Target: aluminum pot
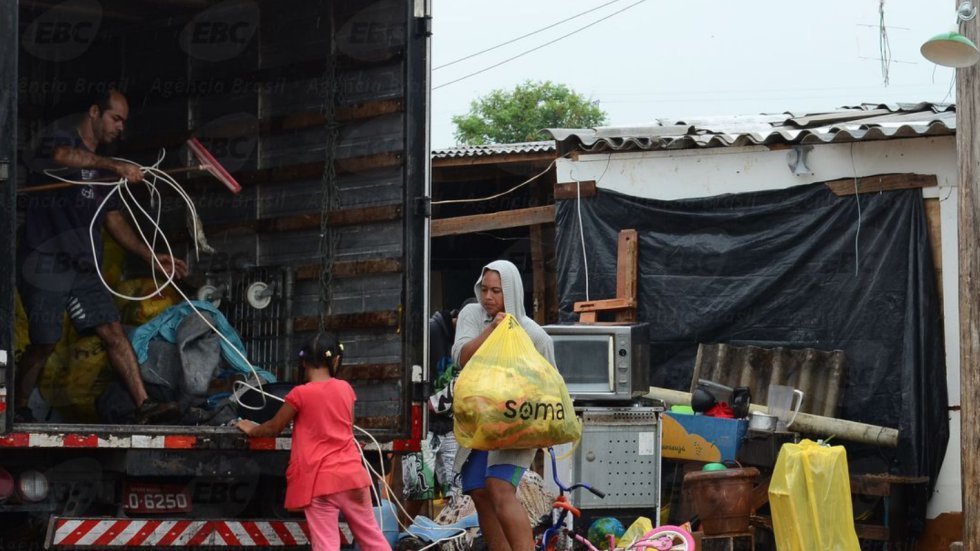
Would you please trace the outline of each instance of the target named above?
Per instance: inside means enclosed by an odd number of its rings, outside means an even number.
[[[752,412],[750,416],[749,425],[748,429],[765,432],[774,432],[777,426],[778,417],[759,412]]]

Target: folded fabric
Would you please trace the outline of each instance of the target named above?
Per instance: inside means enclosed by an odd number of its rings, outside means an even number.
[[[245,349],[240,337],[221,312],[211,302],[201,301],[191,301],[175,305],[166,309],[150,321],[136,329],[129,337],[139,364],[145,363],[148,357],[150,340],[160,338],[171,343],[177,343],[177,330],[184,318],[190,315],[196,315],[194,309],[210,313],[216,328],[227,340],[221,339],[220,345],[222,358],[235,371],[251,376],[253,371],[267,382],[276,382],[276,377],[266,370],[252,366],[246,359]]]

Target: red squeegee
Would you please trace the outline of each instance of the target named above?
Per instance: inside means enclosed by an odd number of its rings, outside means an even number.
[[[188,146],[201,162],[201,167],[208,172],[225,185],[228,189],[234,193],[240,192],[242,188],[238,182],[232,176],[195,137],[191,137],[186,142]]]

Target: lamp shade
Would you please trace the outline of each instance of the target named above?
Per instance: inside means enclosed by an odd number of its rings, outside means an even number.
[[[921,54],[930,61],[942,66],[962,68],[976,64],[980,59],[980,51],[972,41],[957,32],[948,32],[934,36],[923,44],[920,49]]]

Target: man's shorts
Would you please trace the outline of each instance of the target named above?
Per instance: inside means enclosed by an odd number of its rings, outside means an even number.
[[[77,332],[84,334],[101,325],[119,321],[120,317],[111,296],[94,269],[78,269],[69,262],[60,262],[53,256],[31,253],[22,265],[18,286],[22,302],[29,320],[29,333],[31,344],[56,344],[61,338],[64,315],[67,311]]]
[[[517,488],[527,468],[511,464],[500,464],[488,465],[489,451],[471,450],[462,468],[461,475],[461,482],[463,493],[467,494],[475,490],[485,488],[485,479],[490,477],[506,481]]]
[[[405,454],[402,459],[403,490],[405,498],[411,500],[431,500],[439,496],[448,497],[452,494],[452,490],[459,487],[458,473],[454,472],[454,461],[458,447],[453,431],[443,434],[437,434],[430,431],[421,445],[421,452]]]

